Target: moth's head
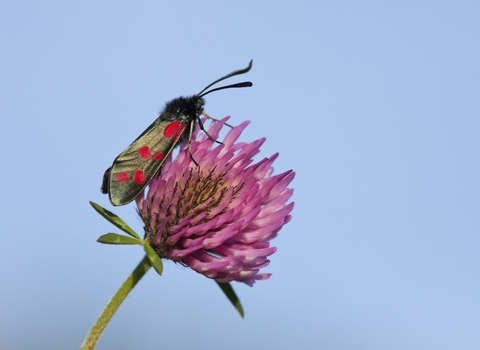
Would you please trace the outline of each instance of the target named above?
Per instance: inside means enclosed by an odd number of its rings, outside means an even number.
[[[173,120],[180,118],[180,117],[185,118],[185,117],[189,118],[194,119],[201,115],[203,111],[203,107],[205,103],[204,99],[196,95],[188,97],[181,97],[174,99],[166,104],[164,109],[162,113],[163,118],[167,118]]]
[[[197,100],[195,101],[196,107],[196,115],[199,116],[202,114],[204,105],[205,105],[205,100],[201,97],[195,96],[193,97]]]

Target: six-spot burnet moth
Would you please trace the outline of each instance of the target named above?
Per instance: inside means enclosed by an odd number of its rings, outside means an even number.
[[[180,97],[168,102],[158,118],[129,146],[115,159],[111,167],[105,171],[101,188],[101,192],[109,195],[110,202],[116,206],[128,204],[135,199],[159,171],[165,159],[176,146],[187,139],[191,160],[198,165],[192,156],[190,144],[196,121],[198,121],[200,127],[209,137],[213,139],[205,130],[200,117],[202,115],[213,120],[203,110],[205,102],[203,97],[211,92],[229,88],[252,87],[252,82],[243,82],[220,87],[205,91],[220,81],[238,75],[246,73],[252,68],[252,60],[247,67],[233,72],[208,85],[199,93],[190,97]]]

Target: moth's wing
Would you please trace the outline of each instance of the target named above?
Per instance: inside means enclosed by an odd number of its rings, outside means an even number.
[[[108,175],[108,192],[111,203],[116,206],[127,204],[135,199],[159,171],[166,158],[177,144],[179,138],[185,130],[186,124],[178,121],[165,121],[160,118],[156,120],[129,146],[115,159]]]

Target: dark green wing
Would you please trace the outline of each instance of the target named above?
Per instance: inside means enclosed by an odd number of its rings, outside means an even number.
[[[134,200],[153,178],[158,173],[166,158],[177,144],[179,139],[185,131],[187,124],[179,121],[165,121],[158,118],[126,149],[115,159],[112,166],[109,170],[108,179],[108,192],[111,203],[116,206],[124,205]]]

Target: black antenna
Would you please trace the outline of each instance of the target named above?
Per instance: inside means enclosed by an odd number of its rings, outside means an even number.
[[[230,88],[249,87],[253,85],[251,82],[244,82],[230,85],[213,89],[209,91],[205,92],[205,90],[206,90],[217,83],[221,81],[237,75],[243,74],[248,72],[252,67],[253,60],[251,60],[247,68],[237,70],[226,75],[217,80],[210,84],[197,94],[198,97],[202,97],[211,92],[216,91],[223,89]]]
[[[238,83],[225,86],[216,88],[208,91],[200,95],[197,96],[201,97],[204,96],[212,92],[224,89],[231,88],[232,88],[250,87],[254,85],[250,82],[240,82],[242,83]]]

